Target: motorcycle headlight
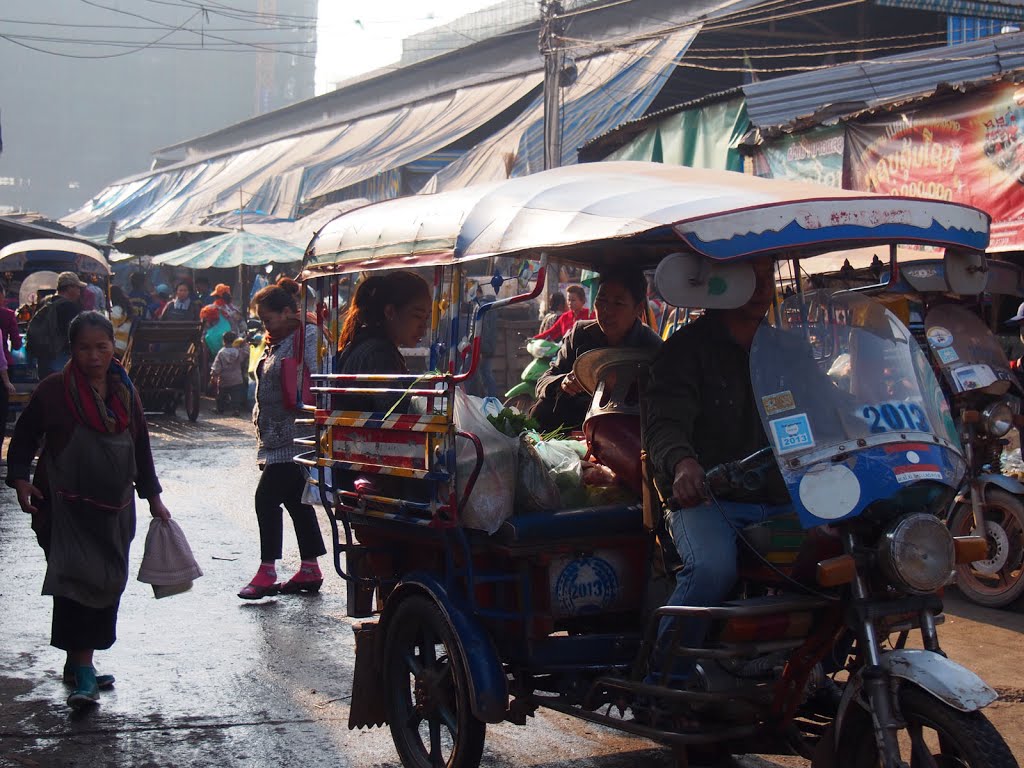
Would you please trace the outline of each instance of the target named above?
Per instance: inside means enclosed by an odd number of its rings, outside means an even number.
[[[1013,420],[1014,414],[1013,410],[1005,400],[994,403],[986,408],[982,413],[983,421],[986,431],[991,437],[1000,438],[1006,435],[1013,426]]]
[[[879,551],[881,568],[892,582],[911,594],[929,594],[935,592],[950,581],[955,563],[954,540],[947,526],[935,516],[925,513],[914,513],[899,519],[883,536]]]

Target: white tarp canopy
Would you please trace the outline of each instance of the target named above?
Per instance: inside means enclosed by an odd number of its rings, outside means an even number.
[[[241,196],[244,205],[280,218],[291,219],[302,204],[424,157],[457,141],[539,87],[543,75],[537,72],[457,89],[439,96],[373,115],[205,159],[191,159],[152,173],[114,183],[63,220],[85,234],[105,231],[111,221],[117,221],[119,228],[167,228],[196,223],[209,216],[238,208]]]

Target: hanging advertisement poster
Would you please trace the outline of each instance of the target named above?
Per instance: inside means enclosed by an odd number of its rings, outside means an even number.
[[[988,212],[992,218],[990,253],[1024,249],[1024,85],[1003,83],[948,100],[940,105],[907,110],[859,124],[847,123],[848,188],[906,196],[929,197],[972,205]]]
[[[759,148],[754,157],[754,171],[756,175],[769,178],[807,181],[839,188],[843,185],[844,130],[841,126],[817,129],[794,135],[786,135]]]

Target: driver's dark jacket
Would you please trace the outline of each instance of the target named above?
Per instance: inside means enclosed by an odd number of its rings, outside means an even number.
[[[671,497],[675,466],[683,458],[695,458],[705,470],[726,462],[740,460],[769,445],[756,405],[751,383],[748,352],[735,341],[720,318],[710,313],[675,332],[662,346],[652,366],[650,383],[646,391],[645,444],[654,478],[660,492],[666,498]],[[728,495],[731,500],[770,503],[787,503],[789,499],[779,478],[770,491],[752,494],[737,491]]]

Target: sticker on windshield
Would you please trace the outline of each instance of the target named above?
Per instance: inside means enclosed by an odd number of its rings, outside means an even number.
[[[941,326],[933,326],[927,330],[926,336],[931,347],[938,349],[949,347],[953,344],[953,334],[947,329]]]
[[[766,416],[773,416],[777,414],[787,412],[795,409],[795,401],[791,391],[783,391],[775,394],[763,396],[761,399],[762,405]]]
[[[897,480],[900,484],[924,480],[943,480],[943,475],[938,465],[918,464],[916,465],[910,465],[894,467],[893,472]]]
[[[936,349],[935,351],[938,358],[943,364],[948,365],[959,361],[959,357],[954,347],[945,347],[947,348]]]
[[[815,444],[807,413],[800,413],[792,416],[775,419],[769,423],[774,441],[777,447],[777,451],[780,455],[797,451],[813,448]]]
[[[923,409],[918,403],[894,401],[875,404],[870,404],[859,407],[855,412],[855,416],[864,421],[872,434],[909,431],[922,432],[932,432],[926,415]]]
[[[962,366],[953,370],[953,375],[961,393],[983,388],[995,383],[996,377],[989,366],[978,364],[979,365]]]

